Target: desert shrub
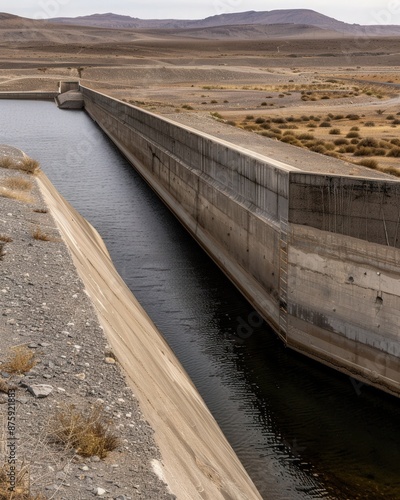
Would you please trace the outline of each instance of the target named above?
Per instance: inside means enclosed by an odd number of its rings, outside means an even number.
[[[223,118],[223,117],[220,113],[216,112],[211,112],[210,115],[214,118],[220,120],[224,119]]]
[[[347,117],[346,118],[350,120],[359,120],[360,118],[360,116],[356,114],[349,114],[345,116]]]
[[[265,119],[261,117],[259,117],[254,121],[258,124],[263,124],[265,121]]]
[[[331,142],[325,142],[324,145],[326,150],[329,151],[333,151],[335,149],[335,145]]]
[[[278,124],[282,124],[286,123],[286,119],[282,117],[276,117],[271,119],[271,122]]]
[[[375,122],[372,121],[368,121],[364,123],[364,126],[367,127],[373,127],[375,126]]]
[[[301,142],[295,137],[292,135],[288,135],[284,136],[280,139],[281,141],[282,142],[297,146],[301,146]]]
[[[328,121],[324,121],[320,123],[319,127],[327,128],[331,127],[331,125]]]
[[[312,146],[310,149],[311,151],[324,154],[326,151],[325,147],[323,145],[319,144],[319,145]]]
[[[391,150],[387,152],[387,156],[392,157],[400,158],[400,148],[398,147],[394,147],[396,148],[389,149]]]
[[[388,120],[394,120],[395,118],[393,114],[389,114],[391,115],[387,115],[386,118]]]
[[[237,125],[235,121],[230,120],[226,122],[228,125],[235,126]]]
[[[347,145],[349,144],[349,141],[347,139],[343,138],[339,138],[335,140],[334,143],[336,146]]]
[[[360,136],[360,134],[358,132],[352,131],[350,132],[346,135],[346,138],[359,138]]]
[[[374,149],[370,147],[359,147],[357,146],[355,153],[354,151],[354,156],[373,156],[374,154]]]
[[[297,136],[298,139],[303,141],[306,140],[314,140],[314,136],[312,134],[306,133],[302,133]]]
[[[270,130],[272,131],[272,132],[279,135],[283,133],[282,132],[279,128],[274,128]]]
[[[398,119],[394,119],[392,122],[393,125],[399,125],[400,124],[400,120]]]
[[[386,154],[386,150],[383,148],[375,148],[374,151],[374,156],[385,156]]]
[[[3,364],[1,366],[1,370],[9,374],[24,374],[30,371],[37,363],[35,353],[26,346],[17,346],[10,349]]]
[[[112,429],[111,423],[106,417],[102,406],[96,405],[91,408],[86,412],[80,411],[73,405],[66,405],[58,410],[50,422],[50,437],[56,441],[62,443],[67,448],[75,449],[78,454],[85,457],[97,456],[103,459],[107,456],[108,452],[118,448],[119,441]]]
[[[350,131],[358,131],[361,129],[357,126],[354,126],[350,128]]]
[[[354,138],[350,140],[350,143],[354,145],[357,145],[360,141],[360,139],[356,138]]]
[[[210,101],[211,104],[217,104],[218,102],[218,101],[213,99],[213,100]]]
[[[314,123],[310,123],[306,125],[308,126],[306,127],[311,128],[317,128],[317,125]]]
[[[269,138],[277,138],[277,135],[271,131],[263,131],[259,133],[261,136]]]
[[[329,133],[329,134],[334,135],[340,135],[341,133],[340,129],[336,128],[334,128],[330,130]]]
[[[379,144],[377,140],[374,138],[368,137],[363,139],[359,142],[359,146],[363,146],[368,147],[377,148]]]
[[[370,168],[375,169],[378,167],[378,163],[376,160],[372,159],[364,159],[360,161],[356,164],[361,165]]]
[[[297,125],[293,124],[282,124],[284,125],[279,125],[280,130],[281,129],[285,129],[294,130],[300,128]]]
[[[266,129],[270,129],[271,127],[271,125],[270,124],[265,122],[266,123],[262,123],[261,126],[261,128]]]
[[[52,238],[47,234],[41,230],[42,229],[38,227],[32,232],[32,236],[35,240],[46,241],[51,241]]]
[[[336,115],[334,117],[335,120],[339,120],[344,119],[344,115],[340,114]]]
[[[391,138],[390,143],[397,146],[400,146],[400,139],[396,138],[392,139]]]
[[[352,145],[348,145],[344,148],[346,153],[354,153],[355,149],[356,151],[356,146]]]
[[[249,121],[254,119],[254,116],[252,115],[246,115],[246,120],[250,120]]]
[[[267,103],[266,102],[262,102],[261,105],[262,106],[267,106]]]
[[[192,110],[194,109],[191,105],[185,104],[181,106],[182,108],[188,110]]]

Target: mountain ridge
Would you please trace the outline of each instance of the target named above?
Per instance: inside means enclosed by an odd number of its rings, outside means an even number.
[[[112,13],[97,13],[85,16],[52,18],[38,21],[0,12],[0,29],[5,27],[9,24],[14,24],[30,22],[38,22],[55,25],[91,27],[98,28],[136,30],[173,30],[175,35],[190,36],[189,30],[194,30],[193,35],[197,37],[201,34],[206,38],[208,31],[215,36],[216,28],[235,27],[235,36],[240,37],[240,26],[243,26],[246,33],[246,37],[250,36],[249,26],[254,26],[256,32],[260,33],[260,27],[276,25],[283,26],[288,25],[292,31],[293,26],[316,28],[318,30],[324,30],[328,33],[338,34],[344,36],[400,36],[400,25],[369,25],[349,24],[309,9],[277,9],[269,11],[247,11],[239,13],[227,13],[210,16],[203,19],[192,20],[188,19],[145,19]],[[221,29],[221,37],[228,37],[224,35]]]

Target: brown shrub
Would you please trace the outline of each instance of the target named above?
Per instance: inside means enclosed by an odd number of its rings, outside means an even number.
[[[86,412],[79,411],[74,405],[67,405],[57,411],[50,424],[50,435],[56,442],[60,442],[68,448],[76,449],[77,453],[84,457],[97,456],[101,458],[105,458],[109,452],[117,448],[119,444],[119,440],[113,432],[111,427],[111,423],[106,417],[102,406],[98,405],[93,406]]]
[[[5,362],[1,366],[2,371],[11,374],[23,374],[29,372],[37,363],[35,353],[30,350],[27,346],[21,345],[23,346],[17,346],[12,348],[7,355]]]

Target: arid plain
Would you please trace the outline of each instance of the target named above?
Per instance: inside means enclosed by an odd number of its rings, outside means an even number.
[[[400,67],[399,38],[335,32],[310,26],[292,24],[223,26],[219,28],[185,30],[159,29],[116,29],[58,24],[27,20],[0,13],[0,91],[19,90],[56,90],[58,81],[64,79],[80,79],[82,84],[150,110],[216,133],[225,128],[234,126],[248,132],[247,147],[251,147],[252,134],[279,141],[396,175],[399,169],[400,143],[399,133],[400,121],[399,107]]]

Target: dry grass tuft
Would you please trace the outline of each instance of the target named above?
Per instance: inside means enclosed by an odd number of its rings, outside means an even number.
[[[33,187],[33,185],[31,181],[19,176],[18,176],[7,178],[2,181],[3,186],[12,190],[25,191],[31,191]]]
[[[24,171],[34,174],[36,174],[40,171],[40,166],[39,162],[31,158],[27,157],[23,160],[23,161],[19,168]]]
[[[27,346],[17,346],[12,348],[8,354],[5,361],[1,366],[1,371],[11,374],[23,374],[29,372],[37,363],[35,353],[30,350]]]
[[[21,161],[17,161],[10,157],[5,156],[5,157],[0,158],[0,168],[12,169],[16,170],[20,170],[28,173],[35,174],[40,170],[40,166],[38,162],[32,158],[26,157]]]
[[[99,405],[93,406],[90,410],[85,413],[79,410],[73,405],[67,405],[59,410],[55,415],[50,425],[50,437],[66,446],[66,447],[75,449],[78,454],[85,457],[97,456],[103,459],[107,456],[108,452],[117,448],[119,444],[119,440],[112,431],[111,424],[104,414],[103,406]]]
[[[24,191],[14,190],[4,187],[0,186],[0,196],[22,202],[23,203],[33,203],[34,200],[32,196]]]
[[[30,467],[23,462],[16,467],[15,474],[15,486],[12,492],[10,489],[9,472],[10,470],[8,464],[3,464],[0,468],[0,500],[45,500],[46,496],[39,494],[32,494],[30,491]]]
[[[12,238],[6,235],[0,234],[0,241],[5,243],[9,243],[13,241]]]
[[[34,209],[33,212],[37,213],[44,214],[48,213],[48,209],[44,208],[36,208],[38,209]]]
[[[5,156],[0,158],[0,168],[11,169],[15,169],[17,164],[11,157]]]
[[[32,232],[32,236],[35,240],[46,241],[52,241],[52,237],[42,231],[40,227],[38,227]]]

